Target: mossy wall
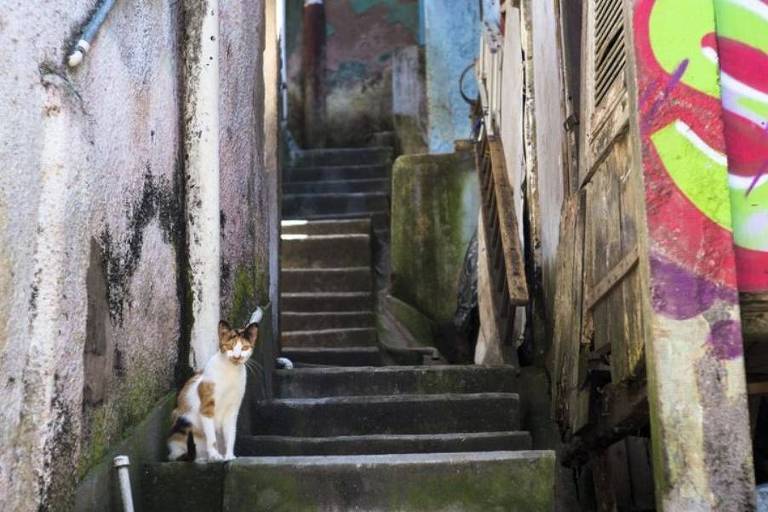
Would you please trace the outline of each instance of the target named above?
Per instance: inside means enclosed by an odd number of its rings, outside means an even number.
[[[392,283],[392,295],[410,304],[440,326],[451,325],[457,302],[457,285],[466,250],[476,228],[479,205],[479,191],[472,152],[463,151],[451,154],[402,156],[396,160],[393,170],[391,235]]]

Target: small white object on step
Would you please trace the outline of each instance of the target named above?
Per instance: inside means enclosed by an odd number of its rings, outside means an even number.
[[[280,369],[286,369],[290,370],[294,368],[294,364],[293,363],[290,359],[283,357],[277,357],[276,360],[277,367]]]
[[[263,311],[261,307],[257,307],[253,312],[248,323],[248,325],[253,324],[259,324],[261,321],[263,317]]]

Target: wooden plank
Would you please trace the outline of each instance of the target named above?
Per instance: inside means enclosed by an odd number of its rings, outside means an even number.
[[[503,254],[509,298],[513,305],[520,306],[528,303],[528,289],[525,273],[524,258],[518,234],[519,230],[516,212],[514,205],[514,192],[508,181],[505,158],[501,141],[495,137],[489,137],[490,153],[491,158],[494,188],[496,200]]]
[[[573,364],[578,360],[572,355],[580,350],[580,343],[578,337],[574,337],[574,328],[576,312],[572,301],[574,281],[574,272],[576,253],[576,228],[579,204],[577,195],[567,198],[563,206],[560,224],[560,238],[556,273],[559,285],[556,290],[553,315],[554,319],[552,352],[553,358],[552,400],[554,416],[564,426],[568,420],[568,403],[570,399],[570,372],[575,371]]]
[[[640,379],[645,377],[645,339],[643,327],[643,307],[645,290],[637,266],[634,266],[621,283],[624,319],[623,351],[623,365],[612,365],[612,375],[615,382],[631,379]],[[621,171],[621,250],[625,255],[633,251],[640,253],[639,246],[638,227],[644,224],[639,220],[642,210],[643,191],[639,171],[631,166],[632,158],[632,149],[627,143],[627,139],[623,139],[617,152],[620,162],[624,162]]]
[[[612,267],[604,277],[593,287],[587,290],[585,294],[585,309],[590,310],[618,284],[635,266],[638,263],[639,257],[638,249],[636,245],[630,252],[623,257],[616,265]]]

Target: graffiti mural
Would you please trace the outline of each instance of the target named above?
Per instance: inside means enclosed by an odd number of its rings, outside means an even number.
[[[656,477],[660,510],[753,510],[753,496],[750,440],[738,291],[768,289],[768,230],[768,178],[763,178],[762,164],[766,161],[766,133],[760,133],[761,120],[768,113],[756,71],[742,58],[759,54],[768,32],[754,12],[765,12],[765,0],[635,0],[633,18],[638,124],[640,130],[649,245],[649,261],[653,333],[647,349],[651,425]],[[748,16],[752,23],[748,36],[731,26]],[[716,24],[721,14],[734,20]]]
[[[638,47],[644,61],[653,65],[645,73],[642,107],[643,129],[647,130],[663,167],[683,197],[674,197],[674,211],[682,215],[659,220],[658,228],[678,234],[673,225],[687,230],[680,234],[678,247],[685,252],[676,254],[678,262],[685,265],[695,259],[694,272],[731,287],[736,277],[741,291],[768,291],[768,0],[713,0],[718,23],[716,34],[711,22],[711,9],[701,9],[701,0],[661,0],[642,3],[636,21],[639,38]],[[735,247],[737,272],[718,258],[700,258],[698,253],[684,249],[697,247],[697,241],[726,244],[732,236]],[[687,7],[686,30],[680,30],[679,15]],[[706,217],[712,225],[698,223],[695,212]],[[708,231],[708,238],[702,239],[703,231]]]
[[[733,233],[736,245],[736,258],[739,287],[741,291],[758,292],[768,291],[768,0],[714,0],[717,32],[717,38],[706,37],[703,42],[705,56],[720,67],[720,79],[733,219]]]

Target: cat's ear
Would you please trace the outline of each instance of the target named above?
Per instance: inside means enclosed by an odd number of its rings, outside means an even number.
[[[222,320],[219,322],[218,329],[218,335],[220,340],[229,335],[231,331],[231,327],[230,326],[226,321]]]
[[[252,323],[247,326],[243,332],[243,335],[252,345],[256,343],[258,336],[258,332],[259,328],[257,323]]]

